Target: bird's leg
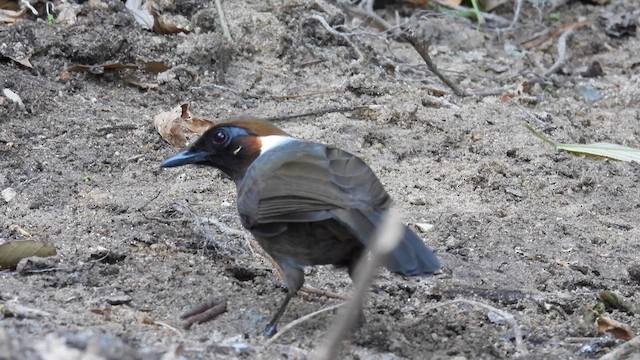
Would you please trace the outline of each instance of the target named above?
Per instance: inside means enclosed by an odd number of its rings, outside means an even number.
[[[290,301],[302,286],[304,282],[304,273],[303,268],[288,259],[277,261],[283,272],[287,285],[288,292],[286,296],[271,321],[269,322],[264,331],[264,336],[269,337],[273,336],[277,331],[277,324],[279,320],[284,313]]]
[[[293,296],[289,291],[272,319],[265,328],[263,333],[265,337],[272,337],[277,331],[277,324],[280,318],[284,313],[289,303]]]

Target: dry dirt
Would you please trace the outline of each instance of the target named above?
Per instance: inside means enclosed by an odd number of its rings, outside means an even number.
[[[597,358],[624,343],[581,321],[603,291],[611,291],[633,304],[640,302],[640,212],[640,164],[579,156],[557,151],[520,125],[525,121],[557,141],[574,143],[609,142],[640,148],[640,41],[634,33],[607,36],[604,17],[636,10],[636,0],[617,1],[605,6],[573,1],[555,10],[525,2],[519,24],[512,30],[495,30],[461,17],[427,14],[415,23],[419,37],[431,39],[430,54],[439,67],[466,91],[498,95],[457,97],[426,69],[413,47],[362,25],[348,41],[327,31],[312,15],[322,16],[332,25],[355,24],[331,3],[296,1],[228,1],[223,4],[233,41],[225,41],[213,2],[181,1],[163,13],[185,16],[197,30],[188,34],[159,35],[140,28],[119,0],[83,1],[75,25],[50,24],[32,17],[0,29],[1,54],[31,53],[32,70],[6,57],[0,58],[0,84],[21,96],[26,109],[0,97],[0,189],[14,188],[18,195],[7,203],[0,199],[0,242],[30,238],[51,241],[59,251],[56,257],[24,260],[16,270],[0,271],[0,359],[165,359],[306,358],[331,329],[334,312],[321,314],[289,330],[269,346],[260,332],[284,294],[283,283],[265,258],[250,251],[235,209],[235,186],[215,170],[196,167],[160,170],[159,161],[177,151],[156,134],[152,117],[186,101],[195,114],[214,120],[244,114],[269,118],[339,108],[368,107],[356,111],[332,112],[278,121],[279,126],[301,138],[336,145],[366,159],[393,196],[407,224],[433,224],[430,230],[419,233],[441,258],[444,268],[433,277],[405,278],[381,271],[365,303],[366,323],[345,341],[341,356],[348,359],[475,359],[517,357],[514,328],[493,310],[450,300],[474,300],[512,314],[531,359]],[[566,63],[555,73],[543,78],[536,62],[548,69],[557,58],[557,36],[525,54],[516,45],[545,30],[576,21],[588,21],[568,38]],[[144,90],[126,80],[157,83],[156,74],[127,70],[66,74],[66,66],[161,61],[176,70],[159,88]],[[212,297],[227,299],[228,311],[212,321],[181,331],[179,313]],[[308,270],[307,285],[347,295],[352,284],[346,275],[327,266]],[[340,301],[303,292],[291,304],[280,325]],[[390,3],[374,11],[391,22],[417,13],[416,8]],[[640,331],[640,317],[634,312],[608,307],[604,314]],[[592,78],[581,75],[596,60],[605,74]],[[508,5],[496,13],[510,19],[514,10]]]

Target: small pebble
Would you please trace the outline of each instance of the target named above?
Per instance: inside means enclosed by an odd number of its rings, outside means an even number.
[[[434,225],[433,224],[423,223],[416,223],[415,225],[421,233],[425,233],[431,231],[434,227]]]
[[[426,199],[422,197],[414,197],[409,199],[409,203],[413,205],[426,205],[427,203]]]
[[[132,300],[131,296],[125,295],[119,295],[115,296],[112,296],[105,299],[108,304],[116,306],[117,305],[122,305],[130,303]]]
[[[14,199],[17,194],[16,190],[10,187],[1,191],[0,194],[3,200],[7,203]]]
[[[505,191],[510,194],[520,198],[525,197],[525,193],[521,190],[513,188],[506,188]]]

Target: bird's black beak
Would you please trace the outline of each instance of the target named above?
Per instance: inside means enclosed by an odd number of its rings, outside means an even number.
[[[202,163],[206,160],[207,154],[204,152],[188,149],[183,151],[182,151],[173,156],[166,159],[161,163],[160,167],[164,168],[169,167],[175,167],[190,164],[197,164]]]

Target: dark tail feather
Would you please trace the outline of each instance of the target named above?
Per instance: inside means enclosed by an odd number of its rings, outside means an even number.
[[[440,263],[437,257],[412,230],[406,227],[403,238],[395,249],[389,255],[387,259],[387,267],[390,271],[410,276],[432,274],[440,268]]]
[[[388,256],[386,262],[386,266],[390,271],[410,276],[432,274],[440,268],[440,262],[436,256],[424,243],[418,236],[405,226],[404,234],[398,245]],[[349,228],[365,246],[370,246],[370,241],[376,227],[381,223],[384,213],[379,211],[358,211],[339,209],[330,211],[334,218]]]

